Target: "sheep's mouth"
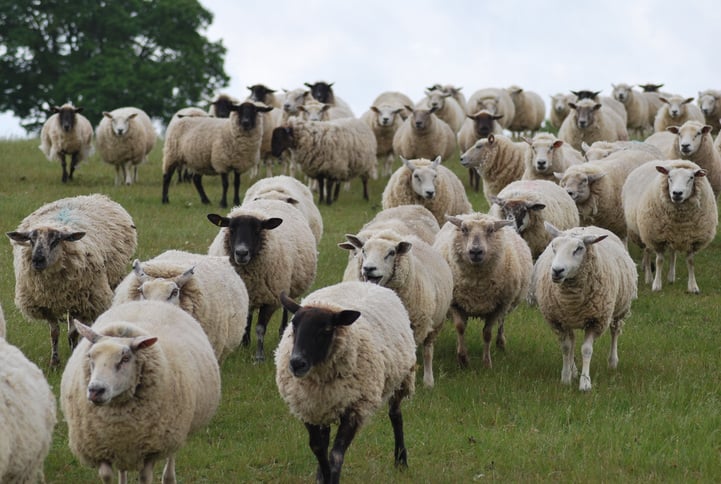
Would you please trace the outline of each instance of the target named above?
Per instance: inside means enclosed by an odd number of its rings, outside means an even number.
[[[365,282],[369,282],[373,284],[379,285],[383,278],[382,276],[378,276],[364,275]]]
[[[680,195],[673,195],[671,198],[673,203],[679,204],[683,202],[684,201],[682,196]]]

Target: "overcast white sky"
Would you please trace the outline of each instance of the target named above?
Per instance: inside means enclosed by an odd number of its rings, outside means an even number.
[[[232,80],[224,92],[245,98],[248,85],[262,83],[273,89],[291,89],[320,80],[334,83],[334,92],[349,103],[358,117],[366,110],[376,95],[385,90],[401,90],[415,100],[421,99],[425,87],[437,83],[460,85],[467,97],[480,88],[516,85],[538,92],[548,104],[551,93],[582,89],[601,90],[610,96],[612,83],[665,83],[664,90],[695,98],[700,90],[721,88],[721,67],[718,56],[721,21],[721,3],[717,0],[696,0],[684,3],[670,0],[607,0],[600,2],[569,0],[539,2],[527,0],[362,1],[326,0],[275,0],[271,2],[239,2],[235,0],[200,0],[216,16],[206,35],[212,40],[222,39],[227,49],[225,68]],[[16,118],[0,114],[0,137],[24,136]]]

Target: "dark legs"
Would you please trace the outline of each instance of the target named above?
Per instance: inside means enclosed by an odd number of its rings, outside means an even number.
[[[203,188],[202,183],[202,175],[198,174],[193,174],[193,183],[201,199],[201,203],[206,204],[210,204],[210,201],[207,196]],[[227,177],[225,182],[227,185]]]
[[[265,360],[264,351],[264,338],[267,325],[277,307],[275,306],[264,305],[260,307],[259,312],[258,321],[256,327],[257,344],[256,359],[259,363]]]
[[[67,168],[67,166],[64,153],[60,155],[60,160],[62,168],[62,183],[66,183],[67,182],[69,178]]]
[[[240,204],[239,194],[240,182],[240,174],[237,170],[234,173],[234,180],[233,184],[234,188],[234,195],[233,202],[234,206],[239,206]]]
[[[79,153],[75,153],[71,155],[71,161],[70,170],[68,176],[68,180],[72,180],[73,179],[73,175],[76,167],[79,162]]]
[[[221,176],[222,190],[222,194],[220,202],[220,207],[225,208],[227,207],[227,193],[229,186],[228,173],[221,173],[220,176]]]
[[[222,195],[220,203],[220,207],[225,208],[227,207],[227,194],[229,186],[229,181],[227,173],[221,173]],[[240,205],[239,193],[240,181],[240,173],[234,170],[234,178],[233,182],[234,194],[233,202],[234,206]]]
[[[50,367],[54,369],[58,368],[60,364],[59,352],[58,351],[59,327],[58,321],[53,318],[48,320],[50,328],[51,346],[51,354]]]
[[[250,333],[252,321],[252,311],[249,311],[248,313],[245,330],[241,343],[244,346],[248,346],[250,342]]]
[[[281,324],[279,330],[279,337],[282,337],[288,322],[288,312],[284,307],[283,310]]]
[[[173,174],[175,170],[175,166],[171,166],[166,173],[163,174],[162,197],[162,203],[165,204],[169,203],[168,192],[170,183],[172,179]]]
[[[400,406],[403,397],[397,392],[389,401],[389,417],[392,425],[394,436],[394,461],[396,466],[407,467],[407,452],[404,441],[403,422],[402,414]]]
[[[305,425],[309,435],[309,445],[318,462],[316,481],[318,483],[330,482],[330,467],[328,459],[327,450],[329,445],[330,427],[326,426],[311,425],[306,423]]]

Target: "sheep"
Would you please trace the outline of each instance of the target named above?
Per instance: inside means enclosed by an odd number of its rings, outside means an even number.
[[[690,104],[694,101],[694,97],[685,98],[682,96],[672,96],[668,98],[659,97],[664,104],[657,112],[654,123],[654,131],[658,132],[666,130],[669,126],[680,126],[690,120],[697,121],[701,123],[705,123],[705,116],[699,107],[694,104]]]
[[[45,121],[42,127],[40,136],[41,140],[40,149],[50,162],[59,161],[62,168],[62,183],[72,180],[75,169],[79,163],[87,159],[93,154],[94,150],[92,142],[93,130],[92,126],[86,117],[81,114],[83,107],[74,107],[71,102],[60,106],[54,106],[50,109],[53,114]],[[70,155],[70,162],[69,171],[66,162],[66,155]]]
[[[221,228],[208,249],[209,255],[228,257],[232,266],[245,283],[249,297],[249,308],[243,344],[248,345],[253,311],[258,310],[256,330],[257,342],[256,361],[264,361],[264,339],[267,325],[274,312],[280,307],[278,296],[283,290],[292,297],[299,297],[314,283],[317,269],[317,252],[315,239],[308,224],[290,204],[277,200],[261,200],[247,202],[235,208],[226,216],[207,214],[208,221]],[[285,328],[288,314],[284,311],[281,326],[281,331]]]
[[[715,238],[718,221],[716,198],[704,170],[694,163],[686,160],[670,160],[661,162],[651,161],[634,170],[629,176],[623,190],[624,211],[630,232],[635,232],[631,238],[639,242],[640,246],[654,251],[656,255],[655,265],[656,271],[651,291],[660,291],[662,287],[662,272],[665,250],[671,250],[672,254],[668,277],[669,282],[675,282],[675,252],[685,252],[688,270],[687,292],[700,294],[694,271],[694,255],[708,245]],[[648,283],[651,273],[649,259],[645,254],[643,267]]]
[[[435,115],[437,108],[424,109],[405,106],[412,113],[396,132],[393,139],[393,149],[396,155],[407,159],[418,158],[426,158],[430,159],[440,156],[444,159],[448,159],[454,155],[457,147],[456,136],[452,128],[445,122]]]
[[[559,339],[563,360],[561,383],[570,386],[572,378],[579,376],[574,359],[575,336],[573,330],[580,329],[584,330],[584,341],[581,348],[582,364],[579,386],[580,391],[591,391],[590,367],[594,341],[610,327],[611,335],[611,347],[608,362],[610,368],[616,369],[618,364],[618,338],[633,301],[637,296],[637,275],[636,268],[622,241],[611,232],[594,226],[577,227],[562,232],[546,222],[547,229],[554,238],[538,259],[534,267],[532,285],[529,298],[537,304],[544,318]]]
[[[133,301],[112,307],[98,318],[92,328],[74,320],[75,324],[83,339],[68,361],[60,382],[60,402],[68,427],[68,444],[73,454],[82,464],[97,469],[102,482],[112,482],[114,468],[118,470],[120,482],[127,482],[127,471],[139,471],[140,482],[151,482],[155,460],[166,459],[162,482],[175,482],[175,455],[185,443],[189,435],[207,426],[219,406],[221,391],[219,367],[211,346],[197,321],[178,307],[158,301]]]
[[[627,129],[636,131],[638,136],[643,137],[646,132],[653,130],[653,124],[657,110],[650,103],[649,97],[640,92],[634,91],[630,85],[623,83],[618,84],[612,84],[614,98],[624,104],[627,114]]]
[[[166,127],[166,131],[175,120],[186,117],[210,117],[211,115],[206,111],[197,107],[186,107],[179,110],[174,114]],[[192,175],[185,166],[178,166],[178,183],[185,182],[192,182]]]
[[[460,130],[465,118],[465,111],[453,97],[452,93],[437,89],[435,90],[425,90],[426,97],[415,106],[426,109],[435,108],[434,113],[438,118],[446,122],[455,134]]]
[[[115,166],[115,186],[122,184],[130,185],[137,180],[137,165],[147,161],[147,156],[154,147],[157,135],[150,119],[146,113],[140,109],[133,107],[122,107],[109,112],[103,111],[103,117],[96,130],[96,150],[104,162]]]
[[[41,370],[18,349],[0,336],[0,394],[3,400],[0,409],[0,483],[31,483],[44,482],[43,464],[49,452],[53,437],[53,432],[56,422],[56,401],[51,389]]]
[[[697,101],[698,105],[705,117],[705,124],[712,126],[712,134],[718,134],[721,129],[721,90],[714,90],[710,89],[703,91],[699,91]]]
[[[495,115],[487,110],[483,109],[471,115],[467,115],[461,128],[457,135],[458,144],[461,153],[465,152],[480,139],[486,138],[491,134],[497,135],[503,133],[503,129],[497,121],[502,118],[502,115]],[[474,168],[468,169],[469,179],[469,185],[477,192],[479,191],[480,177]]]
[[[169,125],[163,149],[163,174],[162,203],[169,203],[168,191],[174,170],[180,166],[186,166],[194,173],[193,181],[203,204],[211,203],[202,186],[202,176],[220,174],[222,183],[221,207],[227,207],[228,172],[234,171],[234,205],[240,204],[239,190],[241,173],[251,168],[259,159],[263,128],[261,114],[270,111],[272,107],[256,104],[250,101],[230,106],[231,113],[229,118],[184,117]]]
[[[439,83],[437,83],[427,88],[428,91],[434,91],[438,90],[451,95],[462,109],[463,109],[464,113],[467,112],[467,102],[465,97],[461,91],[463,88],[448,84],[442,85]]]
[[[558,93],[551,96],[551,105],[549,119],[550,125],[557,130],[559,129],[563,121],[570,112],[568,105],[569,102],[574,102],[577,98],[572,94],[568,94]]]
[[[196,319],[200,324],[207,336],[219,363],[223,362],[240,344],[243,337],[248,313],[248,292],[242,279],[238,277],[226,257],[218,257],[175,250],[168,250],[142,264],[137,258],[133,264],[133,271],[125,277],[115,290],[113,305],[117,305],[134,300],[158,300],[168,302],[178,306]]]
[[[514,142],[506,136],[500,135],[496,136],[492,134],[485,139],[480,139],[470,148],[461,155],[460,162],[462,166],[476,170],[483,180],[483,190],[486,200],[491,204],[491,197],[496,195],[508,184],[521,178],[525,170],[525,160],[529,155],[530,148],[526,142]]]
[[[247,99],[253,101],[277,108],[282,108],[282,102],[279,97],[275,95],[276,91],[262,84],[255,84],[247,87],[251,92]]]
[[[386,184],[382,197],[382,205],[383,209],[409,204],[419,204],[431,211],[440,225],[443,221],[446,214],[453,215],[470,212],[472,208],[462,184],[456,175],[447,168],[441,165],[441,157],[439,156],[432,161],[422,158],[411,160],[402,158],[403,166],[396,170]]]
[[[433,366],[434,343],[444,323],[451,301],[453,289],[453,276],[447,262],[443,259],[435,248],[417,237],[400,234],[392,230],[385,230],[374,233],[364,241],[353,234],[346,234],[346,238],[360,254],[359,261],[360,270],[344,280],[361,280],[393,289],[400,298],[408,312],[416,344],[423,347],[423,382],[426,387],[434,387]]]
[[[526,243],[511,226],[514,222],[479,213],[445,217],[447,221],[438,233],[434,245],[452,269],[454,286],[450,312],[457,334],[457,360],[461,367],[468,367],[469,361],[464,336],[468,318],[477,317],[485,320],[483,331],[484,346],[483,353],[483,363],[488,368],[492,367],[490,348],[493,326],[498,324],[496,344],[499,349],[505,349],[504,319],[527,295],[533,263],[530,249]]]
[[[579,214],[575,203],[564,189],[553,182],[545,180],[523,180],[512,182],[499,192],[498,196],[492,198],[493,203],[488,214],[502,219],[514,221],[515,229],[527,243],[534,260],[541,254],[551,240],[551,236],[545,229],[544,222],[548,221],[563,231],[579,225]]]
[[[334,83],[327,83],[323,81],[318,81],[312,84],[307,82],[303,84],[310,89],[310,93],[313,98],[322,103],[331,105],[342,109],[348,113],[348,117],[355,117],[349,105],[343,100],[334,94],[332,87]]]
[[[353,113],[341,107],[340,107],[320,102],[314,99],[308,101],[303,105],[299,105],[298,108],[302,119],[314,121],[327,121],[329,120],[353,117]]]
[[[514,104],[515,110],[515,116],[507,126],[510,131],[521,134],[525,132],[529,132],[534,133],[540,129],[545,118],[545,105],[540,95],[535,92],[526,90],[516,85],[506,88]]]
[[[485,109],[496,115],[503,116],[499,122],[503,128],[507,128],[513,120],[515,116],[515,105],[510,95],[507,90],[500,88],[484,88],[474,92],[469,99],[467,105],[467,114],[471,114],[483,109]]]
[[[241,102],[236,98],[227,94],[222,93],[217,95],[211,103],[208,113],[211,117],[222,118],[228,118],[232,110],[231,107]]]
[[[46,320],[50,327],[51,345],[51,368],[57,368],[60,363],[58,351],[59,322],[69,316],[89,323],[111,305],[114,289],[126,274],[126,267],[137,247],[136,227],[131,217],[121,205],[100,194],[93,194],[60,199],[42,206],[23,219],[16,230],[6,234],[13,245],[13,261],[15,276],[15,304],[26,318]],[[73,349],[76,339],[76,333],[69,327],[68,341]]]
[[[542,179],[557,182],[553,172],[563,172],[571,165],[585,162],[583,156],[580,152],[550,133],[538,133],[531,139],[524,138],[524,141],[530,145],[530,153],[525,159],[525,170],[521,178],[525,180]]]
[[[377,157],[383,159],[383,165],[382,176],[388,176],[391,174],[393,162],[395,158],[395,154],[393,148],[393,137],[410,113],[407,113],[404,106],[412,104],[406,95],[398,92],[385,92],[378,96],[368,110],[359,118],[370,127],[374,134],[376,139],[377,149],[376,153]]]
[[[358,282],[343,282],[316,291],[306,297],[300,305],[283,294],[280,299],[286,310],[295,313],[292,322],[284,333],[275,353],[276,376],[275,381],[281,397],[287,404],[291,413],[305,424],[310,440],[309,444],[318,462],[316,482],[339,482],[345,453],[358,430],[374,412],[387,402],[395,440],[394,457],[396,466],[407,467],[407,451],[405,447],[401,406],[402,399],[413,395],[415,388],[415,345],[408,315],[399,298],[392,290],[371,284]],[[328,450],[330,426],[338,421],[338,430],[329,456]]]
[[[290,150],[295,160],[306,175],[318,181],[319,202],[324,202],[324,183],[326,195],[325,201],[329,206],[338,196],[340,183],[360,176],[363,186],[363,198],[368,201],[368,179],[377,177],[376,141],[373,132],[363,121],[353,118],[342,118],[335,120],[322,122],[297,119],[289,119],[286,125],[276,128],[273,132],[272,150],[274,156],[278,157],[286,150]],[[330,192],[335,183],[335,194]]]
[[[583,155],[587,161],[591,161],[602,160],[606,158],[610,155],[618,151],[636,150],[647,151],[657,159],[662,159],[664,156],[660,149],[653,145],[646,142],[631,140],[633,141],[617,141],[613,142],[605,141],[597,141],[589,146],[586,142],[582,143],[582,147]]]
[[[271,148],[272,136],[272,132],[275,127],[280,126],[286,117],[282,107],[282,102],[280,98],[275,96],[275,91],[262,84],[256,84],[247,87],[251,92],[245,100],[272,107],[273,109],[267,112],[262,113],[263,123],[263,131],[260,149],[260,159],[266,166],[266,176],[272,176],[272,152]],[[254,165],[250,174],[253,178],[257,176],[258,172],[258,165]]]
[[[613,97],[605,96],[600,96],[601,91],[580,90],[578,91],[570,91],[576,98],[571,100],[571,102],[579,101],[582,99],[590,99],[599,103],[616,113],[621,119],[624,126],[627,122],[627,113],[624,104]]]
[[[582,142],[591,143],[595,141],[607,141],[628,140],[628,133],[622,120],[615,112],[599,103],[589,99],[583,99],[575,103],[569,103],[569,107],[574,111],[566,117],[559,130],[557,137],[570,144],[574,148],[580,151]]]
[[[310,91],[308,91],[303,88],[299,88],[291,90],[284,90],[284,95],[282,103],[282,108],[286,115],[284,121],[291,116],[296,116],[299,114],[298,107],[306,103],[310,95]]]

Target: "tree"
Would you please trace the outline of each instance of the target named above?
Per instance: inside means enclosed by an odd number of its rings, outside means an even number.
[[[215,91],[227,85],[229,79],[223,68],[225,50],[222,41],[211,42],[201,33],[211,24],[213,15],[193,0],[0,0],[0,111],[10,110],[23,120],[22,126],[29,131],[36,130],[46,119],[50,107],[68,102],[84,107],[83,113],[95,127],[100,120],[103,112],[124,106],[135,106],[144,110],[153,118],[167,122],[177,109],[208,101]]]

